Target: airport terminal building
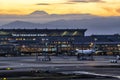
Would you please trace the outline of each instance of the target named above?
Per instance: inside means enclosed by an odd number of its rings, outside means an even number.
[[[32,54],[38,53],[41,54],[44,52],[46,52],[50,54],[51,55],[65,54],[70,55],[72,54],[72,50],[73,51],[76,49],[89,49],[91,48],[90,44],[93,43],[94,43],[100,48],[98,49],[102,52],[99,54],[115,54],[120,52],[120,36],[119,34],[111,35],[97,35],[85,36],[85,31],[88,29],[0,29],[0,55],[13,54],[11,55]]]

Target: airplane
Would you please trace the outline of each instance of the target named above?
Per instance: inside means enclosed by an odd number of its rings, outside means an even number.
[[[95,50],[94,49],[82,50],[76,49],[76,54],[90,54],[95,53]]]
[[[91,49],[84,50],[78,49],[74,50],[76,51],[76,54],[92,54],[96,52],[96,50],[97,52],[96,45],[92,43],[89,45],[94,47]]]
[[[86,57],[89,57],[89,59],[93,60],[93,56],[91,56],[97,52],[96,45],[92,43],[89,45],[94,47],[92,49],[88,49],[84,50],[78,49],[75,50],[75,55],[77,55],[77,58],[83,60],[81,59],[86,59]]]

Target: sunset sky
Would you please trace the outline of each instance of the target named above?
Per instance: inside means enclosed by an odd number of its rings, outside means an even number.
[[[0,13],[1,15],[8,14],[25,15],[26,15],[32,12],[37,10],[44,11],[45,11],[50,14],[90,14],[102,16],[120,16],[120,0],[0,0]]]

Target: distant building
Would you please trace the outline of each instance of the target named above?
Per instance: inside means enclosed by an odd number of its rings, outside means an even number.
[[[85,35],[85,31],[88,29],[1,29],[0,32],[0,42],[2,45],[5,44],[18,44],[20,48],[20,52],[25,53],[31,53],[42,52],[46,50],[49,52],[58,52],[56,51],[60,52],[62,51],[62,47],[64,47],[63,51],[68,51],[68,44],[70,48],[70,42],[69,42],[71,37],[84,37]],[[50,47],[46,49],[45,43],[47,42],[47,46]],[[61,44],[61,48],[60,50],[60,46]]]
[[[22,36],[20,37],[29,36],[33,37],[34,35],[34,37],[49,36],[49,37],[52,36],[84,36],[85,35],[85,31],[88,29],[1,29],[0,32],[0,34],[4,35],[7,34],[5,35],[11,34],[13,36],[17,37]]]
[[[18,55],[19,54],[33,54],[37,53],[42,54],[44,52],[46,52],[50,54],[50,55],[55,54],[53,55],[63,54],[72,55],[72,52],[76,49],[89,49],[91,48],[90,44],[93,43],[95,43],[99,49],[98,55],[99,54],[103,55],[106,54],[120,54],[120,36],[119,34],[111,35],[97,35],[85,36],[85,31],[88,29],[0,29],[0,54],[4,55],[5,52],[5,56],[8,52],[10,54],[14,53]],[[10,50],[5,50],[8,49]]]

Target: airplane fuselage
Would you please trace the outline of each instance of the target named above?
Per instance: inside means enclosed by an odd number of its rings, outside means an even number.
[[[77,52],[77,54],[91,54],[95,51],[91,49],[92,50],[76,50]]]

